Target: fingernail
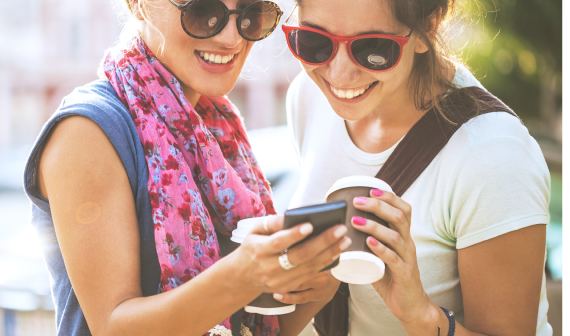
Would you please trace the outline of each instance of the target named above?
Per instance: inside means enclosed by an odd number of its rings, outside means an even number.
[[[340,247],[341,250],[344,250],[350,246],[352,242],[350,238],[348,237],[346,237],[341,244]]]
[[[355,197],[354,200],[356,204],[361,205],[366,205],[368,200],[366,199],[368,198],[360,197]]]
[[[379,243],[376,239],[372,237],[368,237],[367,239],[372,246],[378,246],[379,244]]]
[[[345,235],[347,231],[347,227],[344,225],[340,226],[342,227],[337,228],[334,232],[334,234],[335,238],[339,238],[344,235]]]
[[[314,227],[310,224],[303,224],[300,229],[300,233],[303,235],[307,235],[312,232],[313,228]]]
[[[371,192],[373,196],[378,197],[382,196],[384,192],[382,190],[376,189],[372,189]]]
[[[283,295],[282,294],[274,293],[273,295],[275,299],[279,300],[283,299]]]
[[[333,256],[332,260],[334,261],[337,260],[340,256],[340,254],[336,254],[338,255]]]
[[[366,219],[356,216],[355,215],[352,219],[353,223],[356,225],[361,226],[365,226],[367,223]]]

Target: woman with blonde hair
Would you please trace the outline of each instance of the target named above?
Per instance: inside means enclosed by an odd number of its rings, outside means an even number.
[[[170,0],[130,0],[128,4],[137,26],[136,34],[108,50],[102,63],[102,79],[78,88],[64,99],[61,105],[42,130],[32,151],[25,172],[25,189],[33,203],[33,223],[44,239],[44,253],[51,277],[58,335],[295,335],[334,294],[329,275],[318,271],[333,262],[350,241],[342,237],[346,231],[345,226],[337,226],[308,242],[282,252],[311,233],[312,226],[307,224],[283,231],[283,216],[274,216],[258,221],[253,231],[232,253],[228,239],[240,219],[275,215],[269,187],[253,155],[237,109],[224,97],[234,86],[253,44],[271,34],[283,13],[274,2],[245,0],[195,0],[183,3]],[[278,317],[241,313],[240,309],[264,292],[290,293],[297,304],[296,312]]]

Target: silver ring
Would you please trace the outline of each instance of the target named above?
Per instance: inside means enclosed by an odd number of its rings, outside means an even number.
[[[268,223],[268,218],[269,218],[267,215],[265,218],[264,216],[263,225],[267,233],[270,233],[267,225]]]
[[[296,265],[291,264],[288,259],[287,253],[283,253],[283,254],[279,256],[279,262],[281,266],[284,270],[290,270],[296,267]]]

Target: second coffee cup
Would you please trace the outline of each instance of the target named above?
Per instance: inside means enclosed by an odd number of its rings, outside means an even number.
[[[295,311],[296,305],[294,304],[288,304],[280,302],[274,299],[272,293],[263,293],[243,308],[245,311],[251,313],[255,313],[265,315],[278,315],[290,313]],[[232,233],[231,240],[236,243],[241,244],[245,238],[252,230],[259,218],[250,218],[239,221],[237,227]]]
[[[387,225],[387,223],[373,214],[356,209],[353,205],[353,199],[356,197],[370,197],[370,193],[371,189],[377,189],[392,192],[391,187],[385,182],[374,177],[366,176],[350,176],[339,180],[330,188],[325,197],[326,202],[346,201],[347,205],[347,209],[345,223],[348,229],[346,236],[351,237],[352,243],[345,252],[341,253],[339,265],[331,270],[332,275],[339,280],[351,284],[367,284],[375,282],[383,277],[385,269],[385,265],[383,261],[375,255],[367,245],[366,240],[369,235],[354,228],[352,224],[352,217],[356,216],[371,220],[383,225]]]

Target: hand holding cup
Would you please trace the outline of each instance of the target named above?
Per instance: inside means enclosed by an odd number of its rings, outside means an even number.
[[[411,206],[393,193],[388,191],[377,189],[371,189],[368,197],[354,197],[353,204],[355,208],[383,219],[387,224],[383,225],[374,220],[354,216],[351,220],[353,228],[367,234],[366,244],[371,251],[387,265],[386,272],[383,278],[371,284],[384,301],[394,316],[401,320],[414,316],[422,316],[420,312],[426,309],[430,301],[421,283],[416,253],[416,248],[410,233],[411,219]]]

